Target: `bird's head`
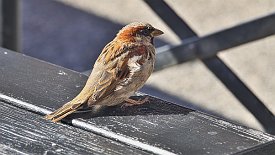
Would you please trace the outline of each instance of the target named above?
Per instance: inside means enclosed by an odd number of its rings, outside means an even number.
[[[122,28],[118,33],[116,38],[123,41],[141,42],[145,43],[149,43],[153,44],[153,38],[162,34],[164,33],[160,30],[155,28],[151,25],[147,23],[137,22],[133,22],[135,23],[131,23]]]

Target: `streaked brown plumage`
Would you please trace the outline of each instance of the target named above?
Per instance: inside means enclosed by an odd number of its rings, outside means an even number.
[[[145,101],[134,101],[128,98],[142,87],[153,71],[155,59],[155,49],[153,43],[153,38],[164,33],[147,23],[136,22],[128,25],[121,29],[113,41],[112,41],[105,46],[94,65],[94,67],[90,76],[81,92],[72,100],[65,104],[60,108],[45,117],[47,119],[57,122],[72,113],[81,108],[86,104],[89,106],[100,105],[112,106],[127,101],[128,103],[135,104],[143,103]]]

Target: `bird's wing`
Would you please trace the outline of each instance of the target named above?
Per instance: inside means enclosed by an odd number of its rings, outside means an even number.
[[[146,47],[134,45],[135,44],[120,44],[115,42],[111,42],[104,48],[96,63],[94,67],[94,70],[100,72],[100,76],[99,73],[97,77],[98,80],[93,87],[94,89],[93,95],[90,97],[89,102],[93,101],[95,102],[103,99],[114,92],[119,84],[124,81],[131,77],[130,76],[131,71],[128,65],[128,62],[130,58],[136,55],[138,56],[143,55],[141,56],[145,55],[146,51]],[[96,78],[91,78],[91,80]]]
[[[100,100],[109,95],[114,91],[119,80],[125,78],[129,73],[127,66],[127,57],[120,57],[119,55],[124,53],[128,50],[123,46],[118,46],[116,42],[112,41],[112,42],[106,45],[94,66],[94,68],[90,76],[81,92],[72,100],[65,104],[63,106],[52,113],[45,116],[45,118],[56,122],[60,121],[60,120],[79,109],[88,101],[88,104],[94,104],[94,102]]]

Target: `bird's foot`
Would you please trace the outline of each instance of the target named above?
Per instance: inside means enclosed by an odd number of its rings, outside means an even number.
[[[143,104],[147,102],[149,102],[149,98],[147,95],[145,98],[137,100],[131,99],[129,98],[125,100],[127,102],[123,104],[122,107],[127,107],[135,105],[139,105]]]

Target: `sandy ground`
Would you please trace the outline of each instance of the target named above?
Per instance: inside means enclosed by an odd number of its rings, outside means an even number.
[[[176,36],[150,9],[146,4],[138,0],[103,0],[99,1],[83,0],[76,1],[72,0],[43,1],[29,0],[23,0],[21,5],[22,11],[22,30],[23,34],[22,43],[22,51],[27,54],[41,59],[79,71],[84,71],[90,69],[97,56],[105,44],[112,39],[117,31],[124,25],[133,21],[144,21],[149,22],[156,27],[161,29],[166,33],[160,39],[156,40],[157,47],[167,44],[171,44],[175,45],[181,42]],[[263,129],[257,121],[231,94],[203,64],[199,60],[195,60],[156,72],[152,75],[143,91],[177,103],[199,109],[257,129]],[[167,1],[167,3],[190,25],[193,30],[201,36],[220,30],[275,12],[275,1],[271,0],[262,1],[258,0],[218,0],[199,0],[195,1],[191,0],[178,1],[174,0]],[[262,101],[275,113],[275,104],[273,104],[275,97],[275,81],[273,77],[275,74],[275,48],[274,44],[275,40],[275,36],[267,38],[221,52],[219,55]]]

